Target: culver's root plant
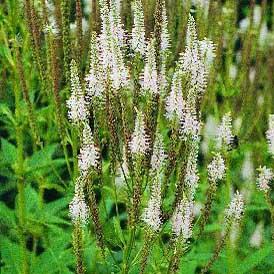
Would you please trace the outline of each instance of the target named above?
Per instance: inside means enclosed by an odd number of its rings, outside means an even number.
[[[273,105],[273,20],[274,4],[263,0],[258,5],[252,0],[247,4],[233,1],[109,0],[74,1],[62,0],[46,1],[12,0],[1,3],[0,56],[1,89],[0,118],[1,147],[0,154],[0,272],[7,273],[123,273],[273,273],[274,218],[273,181],[274,130]],[[268,130],[264,122],[269,117]],[[20,6],[20,17],[15,15]]]

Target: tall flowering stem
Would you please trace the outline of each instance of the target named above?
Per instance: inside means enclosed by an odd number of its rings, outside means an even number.
[[[57,53],[56,42],[52,34],[49,34],[50,49],[51,59],[51,76],[53,83],[52,89],[53,93],[54,102],[56,113],[56,118],[58,130],[62,145],[64,154],[65,156],[67,167],[70,175],[72,175],[69,160],[67,148],[66,135],[65,124],[63,114],[63,110],[59,93],[59,82],[60,80],[58,76],[60,75],[58,59],[57,58]]]
[[[62,28],[62,39],[64,58],[63,58],[65,73],[65,77],[67,82],[69,82],[70,76],[70,67],[71,57],[70,28],[70,1],[66,0],[61,0],[61,8]]]
[[[270,193],[271,189],[270,185],[274,178],[274,175],[272,169],[268,168],[264,166],[265,167],[261,167],[258,169],[259,173],[257,180],[257,186],[260,191],[263,192],[264,196],[269,208],[271,214],[272,234],[272,240],[274,245],[274,205],[271,199]]]
[[[207,273],[215,261],[216,261],[225,245],[227,239],[234,224],[239,223],[242,217],[244,210],[244,205],[243,196],[238,192],[236,192],[229,205],[225,212],[224,232],[223,235],[217,244],[212,257],[211,258],[202,270],[201,273]]]
[[[211,163],[208,166],[208,175],[209,187],[206,193],[206,200],[205,205],[202,211],[198,237],[200,237],[201,236],[208,221],[210,214],[213,202],[216,194],[217,188],[217,182],[223,179],[225,174],[225,164],[223,159],[220,154],[216,154],[213,159]]]
[[[15,116],[16,124],[15,122],[16,142],[16,160],[14,170],[15,174],[18,194],[17,198],[18,200],[17,215],[19,224],[18,229],[19,227],[19,239],[21,247],[20,252],[22,257],[22,261],[21,270],[23,274],[29,274],[29,265],[27,251],[27,240],[25,234],[26,225],[27,221],[26,216],[26,207],[25,203],[26,199],[25,194],[24,166],[24,139],[23,130],[21,122],[21,106],[20,101],[21,97],[20,92],[17,85],[14,90],[15,102]]]

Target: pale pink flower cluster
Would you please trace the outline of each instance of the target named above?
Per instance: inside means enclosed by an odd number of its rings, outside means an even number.
[[[141,55],[145,55],[146,49],[145,31],[144,20],[144,16],[142,4],[141,0],[135,0],[133,3],[133,7],[134,21],[132,31],[131,46],[132,48],[135,52],[139,52]]]
[[[257,170],[259,171],[259,175],[257,179],[257,185],[260,191],[267,192],[270,188],[270,182],[273,180],[274,176],[273,172],[271,168],[267,168],[266,166],[262,167],[261,167]]]
[[[80,171],[83,176],[87,175],[91,168],[95,168],[98,166],[99,162],[100,155],[99,150],[95,145],[92,133],[90,128],[88,124],[86,123],[85,122],[82,134],[82,141],[80,151],[78,158],[78,164]]]
[[[160,180],[155,180],[152,186],[151,195],[150,199],[149,200],[148,205],[145,209],[142,216],[143,221],[153,229],[154,231],[158,231],[160,228],[162,223],[161,216],[161,185],[159,181]]]
[[[240,220],[243,214],[244,210],[244,202],[242,194],[241,194],[237,191],[232,199],[228,208],[227,208],[225,213],[226,219],[231,221],[236,222]]]
[[[69,99],[67,101],[68,113],[68,117],[70,121],[74,124],[78,124],[87,120],[89,116],[88,106],[86,101],[85,99],[85,95],[82,89],[80,79],[78,73],[77,66],[75,60],[72,60],[71,65],[71,95]]]
[[[221,155],[222,154],[217,153],[214,157],[211,162],[208,166],[208,177],[209,181],[214,182],[215,182],[219,181],[223,179],[225,175],[225,171],[226,169],[224,160]]]
[[[78,178],[75,185],[75,192],[74,197],[73,199],[69,205],[69,214],[71,218],[73,223],[79,223],[80,225],[84,225],[88,222],[89,214],[89,209],[87,205],[86,204],[84,195],[82,187],[82,183],[81,178]]]
[[[233,143],[234,136],[232,132],[232,122],[231,113],[229,112],[224,115],[220,124],[217,130],[216,142],[219,149],[223,146],[228,147]]]
[[[166,117],[170,120],[171,120],[176,117],[180,120],[182,118],[185,105],[183,98],[182,89],[182,81],[181,79],[182,71],[178,69],[173,75],[171,90],[169,94],[166,99]]]
[[[193,140],[195,140],[199,137],[200,131],[200,122],[196,114],[193,110],[189,108],[185,108],[183,112],[183,114],[180,121],[181,124],[180,131],[182,139],[186,140],[189,138]]]
[[[132,154],[136,154],[143,155],[148,151],[149,147],[149,138],[146,132],[144,119],[144,115],[140,112],[137,112],[137,115],[135,123],[135,127],[131,140],[129,144],[130,148]]]
[[[166,154],[164,149],[164,145],[162,136],[161,136],[159,132],[156,136],[154,143],[153,149],[153,153],[151,159],[151,168],[152,172],[160,172],[166,158]]]
[[[153,94],[157,94],[159,92],[157,80],[158,80],[156,63],[155,46],[155,39],[151,38],[147,46],[146,53],[146,58],[144,70],[143,74],[141,78],[141,85],[144,91],[148,91]]]
[[[172,217],[171,222],[172,226],[172,230],[176,237],[182,236],[185,241],[191,237],[192,235],[192,223],[194,215],[194,205],[193,201],[188,201],[187,199],[183,199],[180,203],[176,208]]]
[[[273,115],[269,115],[269,126],[267,131],[266,134],[267,142],[268,140],[269,153],[273,155],[272,156],[274,155],[274,115],[272,114]]]

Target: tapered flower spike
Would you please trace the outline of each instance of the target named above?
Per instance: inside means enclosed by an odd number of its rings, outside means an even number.
[[[224,160],[220,154],[218,152],[214,157],[210,164],[208,166],[208,180],[214,183],[223,179],[225,175],[225,171],[226,169]]]
[[[100,2],[101,10],[100,8],[102,22],[101,33],[99,36],[99,50],[100,59],[102,66],[104,70],[104,74],[109,76],[111,80],[112,87],[117,90],[121,88],[129,86],[129,73],[127,68],[124,63],[124,59],[122,47],[120,39],[122,26],[120,24],[120,18],[118,12],[117,1],[114,0],[112,1],[109,9],[105,0],[101,0]]]
[[[185,108],[185,103],[183,99],[182,90],[182,81],[181,77],[182,75],[182,71],[178,70],[176,70],[173,76],[171,90],[166,100],[166,117],[170,120],[171,120],[177,117],[180,120],[183,116],[183,112]]]
[[[123,28],[123,24],[121,22],[121,18],[120,14],[121,10],[121,0],[110,0],[110,23],[111,31],[113,34],[114,39],[116,39],[119,46],[122,47],[124,46],[125,38],[125,32]]]
[[[201,41],[199,41],[199,45],[201,58],[204,63],[206,67],[208,72],[210,72],[209,71],[214,60],[216,56],[215,51],[215,46],[213,42],[207,38],[205,38]]]
[[[133,3],[134,22],[132,30],[131,47],[135,52],[139,52],[141,55],[145,55],[146,49],[145,33],[144,18],[144,14],[141,0],[135,0]]]
[[[80,124],[78,123],[87,121],[89,114],[89,113],[83,90],[82,89],[78,72],[77,66],[75,60],[72,60],[71,65],[71,95],[69,99],[67,101],[68,113],[68,117],[70,121],[74,124]]]
[[[137,110],[137,115],[135,123],[135,127],[131,140],[129,144],[130,148],[132,154],[136,154],[143,155],[148,151],[149,147],[149,138],[146,132],[145,127],[144,117],[142,113],[138,111]]]
[[[157,94],[159,92],[157,80],[158,80],[156,64],[155,40],[156,39],[152,38],[151,38],[147,46],[146,53],[146,60],[144,70],[141,81],[141,84],[144,91],[147,91],[153,94]]]
[[[189,191],[189,198],[193,199],[197,188],[198,186],[199,176],[198,171],[197,162],[199,147],[199,138],[197,141],[193,142],[192,148],[190,150],[187,162],[185,179],[185,184],[187,187]]]
[[[206,89],[207,83],[207,72],[206,67],[204,63],[201,58],[199,47],[199,43],[197,38],[196,25],[195,21],[192,15],[190,13],[187,27],[186,42],[186,47],[184,53],[181,54],[180,61],[181,68],[190,78],[190,83],[191,87],[189,90],[188,98],[192,98],[192,105],[194,106],[197,97],[201,97],[204,93]]]
[[[84,225],[88,222],[89,214],[89,209],[87,205],[86,204],[84,196],[83,191],[81,184],[81,178],[79,177],[76,182],[75,187],[75,194],[73,199],[69,205],[69,214],[71,218],[73,223],[81,223],[79,224]]]
[[[243,214],[244,210],[244,202],[242,194],[241,194],[237,191],[231,201],[229,206],[226,210],[225,215],[225,217],[228,223],[232,222],[234,223],[239,222]]]
[[[183,112],[183,114],[180,120],[181,127],[180,128],[181,137],[183,140],[187,140],[189,138],[193,140],[197,140],[199,138],[200,130],[201,124],[200,126],[200,121],[198,120],[196,112],[189,107],[186,107]]]
[[[232,120],[230,112],[228,112],[228,113],[224,115],[220,124],[217,130],[216,143],[218,149],[219,147],[219,150],[222,146],[227,147],[231,146],[231,145],[233,142],[234,137],[232,131]]]
[[[160,172],[166,158],[166,154],[164,148],[163,139],[159,132],[156,136],[153,149],[153,154],[151,158],[151,171],[154,172]]]
[[[162,224],[161,215],[161,186],[160,181],[156,179],[153,183],[151,192],[151,196],[147,207],[144,211],[142,218],[145,223],[153,229],[151,230],[157,231],[159,230]]]
[[[85,122],[82,134],[82,142],[79,155],[78,158],[79,158],[78,163],[80,171],[83,176],[87,175],[91,168],[97,168],[99,161],[100,155],[97,147],[95,146],[92,133],[90,128],[88,124],[86,123]]]
[[[161,41],[160,50],[163,52],[167,51],[170,47],[170,37],[168,31],[168,22],[166,9],[165,0],[163,0],[162,11],[162,18],[161,35]]]
[[[176,208],[173,215],[171,220],[172,226],[172,230],[176,237],[182,236],[185,242],[186,241],[192,236],[192,226],[194,205],[193,201],[188,201],[187,199],[183,199],[179,205]]]
[[[272,114],[270,115],[269,116],[269,125],[268,129],[266,133],[266,137],[268,142],[269,153],[273,155],[271,156],[274,156],[274,115]]]
[[[261,167],[257,170],[259,171],[259,175],[257,179],[257,185],[259,190],[266,193],[267,192],[269,191],[270,187],[270,182],[273,180],[274,176],[272,169],[268,168],[264,166],[265,167]]]
[[[99,51],[98,53],[99,47],[97,41],[96,33],[94,31],[91,36],[90,47],[90,64],[89,71],[85,78],[86,82],[86,92],[88,99],[88,100],[92,100],[95,97],[101,97],[104,93],[104,77],[99,57]]]

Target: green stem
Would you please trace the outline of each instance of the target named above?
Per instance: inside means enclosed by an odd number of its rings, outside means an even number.
[[[25,202],[24,181],[23,174],[24,156],[23,139],[23,135],[22,128],[20,124],[20,117],[21,113],[20,108],[20,93],[16,85],[15,90],[15,106],[16,128],[16,132],[17,154],[17,159],[15,171],[17,179],[18,201],[18,218],[19,222],[20,240],[22,251],[22,273],[25,274],[29,273],[27,257],[26,241],[24,233],[26,220],[25,215],[26,215]]]
[[[130,235],[129,239],[128,244],[126,247],[125,253],[123,261],[122,274],[124,274],[128,273],[130,265],[129,266],[129,262],[131,251],[132,250],[135,238],[135,234],[136,226],[132,227],[130,231]]]

